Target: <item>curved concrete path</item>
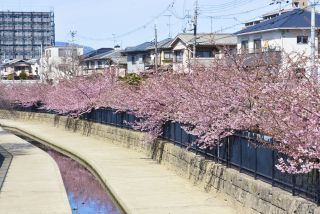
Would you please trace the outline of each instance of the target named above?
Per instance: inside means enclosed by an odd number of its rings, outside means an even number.
[[[238,212],[224,201],[202,191],[195,187],[187,181],[140,153],[118,146],[107,141],[92,137],[87,137],[80,134],[66,131],[62,128],[57,128],[47,123],[42,123],[34,121],[19,121],[5,120],[1,119],[0,124],[4,126],[12,127],[29,134],[69,152],[74,154],[89,164],[100,176],[119,202],[128,213],[151,214],[171,214],[175,213],[188,214],[204,214],[208,213],[213,214],[224,214],[235,213]]]
[[[2,188],[0,191],[0,214],[15,214],[19,213],[28,214],[51,214],[55,213],[60,214],[66,214],[71,213],[71,209],[68,200],[67,196],[59,169],[56,163],[48,154],[25,141],[13,135],[6,132],[0,128],[0,145],[7,151],[12,154],[13,158],[6,177]]]

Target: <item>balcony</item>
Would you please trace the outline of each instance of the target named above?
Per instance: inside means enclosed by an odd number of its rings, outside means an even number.
[[[274,48],[252,49],[242,49],[238,50],[238,56],[243,57],[243,63],[247,66],[249,67],[259,65],[273,65],[280,64],[282,61],[282,51],[280,47],[276,47]]]

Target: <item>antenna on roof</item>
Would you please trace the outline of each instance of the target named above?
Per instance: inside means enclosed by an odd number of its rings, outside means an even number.
[[[295,8],[303,8],[308,7],[308,0],[292,0],[292,7]]]
[[[71,32],[70,30],[70,33],[72,45],[76,44],[75,43],[75,38],[77,34],[77,32],[74,27],[73,25]]]
[[[289,3],[289,0],[271,0],[273,1],[269,4],[272,5],[279,5],[279,15],[281,15],[282,11],[282,4],[285,3]]]

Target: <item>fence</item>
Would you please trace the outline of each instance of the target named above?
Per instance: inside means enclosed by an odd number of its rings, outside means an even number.
[[[181,147],[187,148],[205,157],[226,165],[228,167],[238,169],[241,173],[245,173],[256,178],[271,184],[273,186],[292,192],[293,195],[299,195],[315,202],[320,206],[320,180],[319,171],[315,170],[309,174],[293,175],[285,173],[281,173],[275,166],[277,159],[284,156],[266,147],[258,146],[257,134],[249,132],[239,132],[234,135],[221,140],[221,144],[212,149],[202,149],[192,143],[196,140],[196,137],[187,133],[179,123],[168,122],[164,125],[163,132],[163,138]],[[122,128],[132,129],[130,124],[138,120],[134,115],[123,112],[119,112],[110,108],[105,108],[92,111],[83,115],[82,118],[91,121],[116,126]],[[39,112],[39,109],[32,107],[27,108],[19,108],[18,110],[33,112]],[[272,144],[273,142],[270,137],[260,135],[266,142]]]

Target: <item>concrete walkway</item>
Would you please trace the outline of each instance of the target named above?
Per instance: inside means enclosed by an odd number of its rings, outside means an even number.
[[[70,207],[59,169],[54,160],[49,155],[25,141],[13,135],[6,132],[0,128],[0,145],[7,151],[12,154],[13,158],[7,175],[0,193],[0,214],[15,214],[19,213],[28,214],[35,214],[39,213],[43,214],[56,213],[58,214],[71,213]]]
[[[92,137],[86,137],[80,134],[66,131],[62,128],[56,128],[51,125],[34,121],[20,121],[4,120],[0,119],[0,124],[6,126],[13,127],[69,152],[74,154],[91,166],[100,176],[119,202],[128,213],[163,214],[169,213],[194,214],[204,214],[208,213],[213,214],[221,214],[236,213],[235,209],[231,207],[224,201],[201,191],[182,178],[153,161],[142,154],[107,142],[107,140],[103,140]]]

